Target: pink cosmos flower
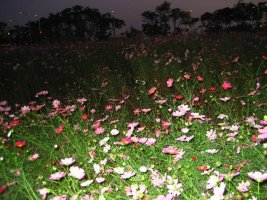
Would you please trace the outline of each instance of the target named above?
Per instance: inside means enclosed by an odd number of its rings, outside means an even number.
[[[197,75],[197,80],[201,82],[204,81],[204,78],[199,75]]]
[[[185,73],[183,77],[186,79],[190,79],[191,77],[191,75],[187,73]]]
[[[168,147],[163,149],[162,152],[166,154],[175,155],[179,153],[179,149],[176,148],[172,146],[170,146]]]
[[[148,138],[145,144],[146,146],[150,146],[156,143],[156,139],[152,138]]]
[[[48,93],[48,91],[41,91],[37,93],[36,93],[35,97],[37,97],[41,95],[47,95]]]
[[[173,200],[174,198],[171,194],[167,194],[167,196],[163,196],[163,195],[158,196],[155,200]]]
[[[53,174],[51,174],[49,179],[52,180],[60,180],[60,179],[65,177],[66,175],[66,173],[62,172],[57,172]]]
[[[43,189],[39,189],[38,191],[41,196],[42,196],[42,200],[45,200],[47,195],[50,191],[50,190],[46,188],[41,188]]]
[[[139,138],[138,141],[139,143],[143,144],[147,142],[148,138]]]
[[[261,134],[257,137],[260,139],[265,140],[267,139],[267,126],[261,129],[258,129],[258,132]]]
[[[91,109],[90,111],[92,114],[96,113],[96,110],[95,109]]]
[[[157,171],[153,171],[152,169],[152,172],[150,176],[151,182],[153,186],[161,188],[163,187],[166,180],[166,173],[164,176],[160,175]]]
[[[64,125],[60,125],[56,130],[56,134],[59,135],[64,131],[65,127]]]
[[[60,105],[62,103],[58,100],[53,100],[52,104],[53,108],[58,108]]]
[[[106,105],[105,107],[105,111],[111,111],[113,108],[113,106],[111,105]]]
[[[167,99],[159,99],[161,100],[156,100],[155,103],[162,104],[166,103],[167,101]]]
[[[120,110],[122,107],[121,105],[116,105],[115,108],[116,111]]]
[[[156,91],[156,87],[152,87],[149,91],[148,94],[151,95]]]
[[[217,137],[216,131],[212,129],[206,132],[206,134],[207,138],[211,141],[215,140]]]
[[[240,192],[244,192],[242,193],[248,192],[248,187],[250,186],[250,182],[248,181],[246,182],[242,181],[242,182],[238,184],[237,188]]]
[[[36,153],[34,154],[30,156],[29,156],[28,160],[32,162],[34,162],[39,158],[39,154]]]
[[[166,121],[162,121],[161,126],[162,124],[162,128],[167,129],[171,124],[171,123]]]
[[[141,109],[141,110],[143,113],[147,113],[151,111],[151,109],[149,108],[145,109]]]
[[[134,129],[135,127],[139,125],[139,122],[133,122],[128,124],[128,128]]]
[[[125,137],[127,138],[123,138],[120,140],[120,144],[130,144],[134,141],[129,137]]]
[[[105,131],[105,129],[101,127],[100,127],[95,130],[95,134],[98,135],[103,134]]]
[[[67,158],[61,159],[60,164],[66,166],[68,166],[74,163],[75,161],[75,159],[71,157],[69,158]]]
[[[240,57],[238,56],[237,56],[231,61],[234,63],[238,62],[238,61]]]
[[[194,112],[190,113],[190,115],[192,118],[193,119],[198,119],[204,121],[205,119],[205,115],[201,115],[198,113],[192,113]]]
[[[74,166],[73,165],[70,169],[69,177],[70,176],[71,176],[78,179],[79,180],[83,179],[85,176],[85,172],[82,168]]]
[[[263,172],[255,171],[257,172],[249,172],[248,175],[251,179],[253,179],[258,182],[262,182],[266,180],[267,180],[267,173],[265,172],[261,173]]]
[[[226,82],[222,82],[224,83],[220,86],[225,90],[227,90],[232,88],[232,87],[231,83],[225,81]]]
[[[50,199],[51,200],[67,200],[67,195],[59,195],[61,196],[56,196]]]
[[[166,82],[167,87],[170,88],[173,86],[173,82],[174,82],[173,78],[169,78]]]
[[[187,113],[190,109],[188,105],[181,104],[183,105],[178,106],[178,110],[172,113],[172,116],[176,117],[180,117],[186,114],[186,111]]]
[[[22,107],[21,108],[21,113],[24,115],[31,111],[30,107],[28,106],[24,106]]]
[[[231,97],[223,97],[219,98],[220,100],[225,102],[231,99]]]
[[[78,104],[79,102],[82,106],[84,103],[85,102],[88,100],[85,98],[78,98],[77,100]]]
[[[178,154],[176,154],[173,160],[174,164],[175,163],[183,158],[183,156],[186,152],[182,150],[179,150]]]
[[[137,108],[132,112],[136,115],[138,115],[142,112],[140,108]]]

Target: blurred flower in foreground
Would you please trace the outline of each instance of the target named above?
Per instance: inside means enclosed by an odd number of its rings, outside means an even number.
[[[249,172],[248,175],[250,178],[258,182],[262,182],[266,180],[267,180],[267,173],[264,172],[264,173],[257,171],[255,172]]]

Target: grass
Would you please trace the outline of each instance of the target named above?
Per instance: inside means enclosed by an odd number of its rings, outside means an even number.
[[[0,50],[1,105],[0,120],[1,128],[0,173],[1,199],[43,199],[38,190],[46,188],[46,199],[66,198],[87,199],[159,199],[161,195],[175,199],[267,199],[267,181],[258,182],[249,177],[247,173],[258,171],[267,174],[266,142],[257,138],[259,129],[263,129],[266,118],[267,89],[266,84],[266,52],[267,38],[263,35],[242,34],[237,37],[233,34],[211,36],[191,35],[187,41],[176,38],[149,39],[139,44],[124,40],[113,40],[105,42],[83,42],[31,47],[18,47]],[[236,188],[242,181],[251,183],[247,190],[243,192]],[[182,111],[181,105],[186,105],[191,109],[176,117],[172,116],[177,110]],[[51,175],[57,172],[64,172],[65,176],[58,180],[51,180]],[[63,158],[71,158],[76,161],[69,166],[64,165]],[[225,89],[221,88],[224,82],[229,82],[232,87]],[[84,182],[92,179],[91,185],[87,182],[87,186],[81,186]],[[166,80],[173,81],[170,88],[166,84]],[[148,94],[152,87],[156,87],[154,93]],[[70,176],[73,169],[80,170],[80,174],[75,172]],[[240,56],[237,62],[231,62],[236,56]],[[18,140],[26,143],[18,147]],[[133,122],[137,122],[136,127],[130,128]],[[40,94],[39,91],[48,91],[48,94]],[[217,181],[209,187],[214,177]],[[169,147],[173,147],[174,151],[167,151]],[[215,192],[221,187],[221,194]],[[202,77],[203,81],[197,79],[198,75]],[[58,132],[59,126],[64,127]],[[119,135],[113,135],[117,130]],[[56,100],[61,103],[56,105]],[[185,139],[189,141],[178,141]]]

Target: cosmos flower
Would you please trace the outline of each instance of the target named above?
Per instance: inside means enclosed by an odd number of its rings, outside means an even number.
[[[30,108],[29,106],[24,106],[22,107],[21,108],[21,112],[24,116],[25,115],[32,110]]]
[[[50,191],[50,190],[46,188],[41,188],[43,189],[39,189],[38,191],[41,196],[42,196],[42,200],[45,200],[47,195]]]
[[[147,172],[148,169],[146,168],[148,167],[142,166],[139,168],[139,171],[143,173]]]
[[[153,87],[149,90],[148,94],[151,95],[157,90],[155,89],[157,88]]]
[[[61,103],[59,100],[53,100],[52,104],[53,108],[59,108],[59,107]]]
[[[217,137],[216,131],[212,129],[206,132],[206,134],[207,138],[211,141],[215,140]]]
[[[261,129],[258,129],[258,132],[261,134],[257,137],[260,139],[265,140],[267,139],[267,126]]]
[[[163,149],[162,152],[166,154],[175,155],[179,153],[179,149],[176,148],[172,146],[170,146],[168,147]]]
[[[173,82],[174,82],[173,78],[169,78],[166,82],[167,87],[170,88],[173,86]]]
[[[124,168],[122,167],[116,167],[115,169],[114,167],[114,172],[120,175],[124,173]]]
[[[89,180],[82,182],[80,185],[81,187],[85,187],[91,185],[89,184],[93,183],[93,180]]]
[[[232,61],[233,63],[237,63],[240,57],[238,56],[236,56]]]
[[[204,81],[204,78],[199,75],[195,76],[197,77],[197,80],[201,82]]]
[[[97,183],[103,183],[105,180],[105,178],[101,177],[97,177],[96,180]]]
[[[241,192],[246,193],[244,192],[248,192],[248,187],[250,186],[250,182],[248,181],[244,182],[243,180],[242,182],[238,184],[237,189]]]
[[[59,195],[61,196],[56,196],[50,199],[51,200],[67,200],[67,195]]]
[[[169,185],[167,185],[168,190],[168,194],[170,194],[174,197],[176,197],[180,196],[181,192],[183,191],[182,184],[183,183],[179,183],[178,180],[179,179],[173,179],[175,180],[171,180]]]
[[[101,127],[100,127],[95,130],[95,134],[98,135],[103,134],[105,131],[105,129]]]
[[[65,158],[60,160],[60,164],[65,166],[69,166],[75,162],[75,159],[71,157],[69,158]]]
[[[51,174],[49,179],[52,180],[60,180],[60,179],[65,177],[66,175],[66,173],[64,172],[58,172]]]
[[[232,87],[231,83],[225,81],[226,82],[222,82],[224,83],[220,86],[225,90],[227,90],[232,88]]]
[[[36,161],[39,157],[39,154],[36,153],[28,157],[28,160],[32,162]]]
[[[56,130],[56,134],[59,135],[64,131],[65,127],[64,125],[60,125]]]
[[[148,138],[145,144],[146,146],[150,146],[156,143],[156,139],[152,138]]]
[[[205,151],[207,152],[205,153],[214,154],[215,154],[219,152],[219,150],[215,149],[209,149]]]
[[[266,180],[267,180],[267,174],[266,172],[262,172],[256,171],[254,172],[249,172],[248,175],[250,178],[258,182],[262,182]]]
[[[26,142],[24,141],[17,141],[15,144],[15,146],[21,148],[25,146],[26,146]]]
[[[71,176],[78,179],[79,180],[83,179],[85,176],[85,172],[82,168],[74,166],[73,165],[70,169],[69,177],[70,176]]]
[[[221,181],[220,186],[216,186],[213,190],[214,194],[215,195],[211,196],[210,200],[220,200],[224,199],[224,196],[223,195],[225,191],[226,185],[223,181],[222,183]]]
[[[133,175],[134,177],[136,173],[132,171],[126,171],[128,172],[124,172],[121,176],[122,179],[128,179],[132,177]]]

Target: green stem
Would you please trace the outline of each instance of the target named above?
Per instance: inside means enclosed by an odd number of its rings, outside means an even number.
[[[258,197],[260,197],[260,182],[258,182]]]

